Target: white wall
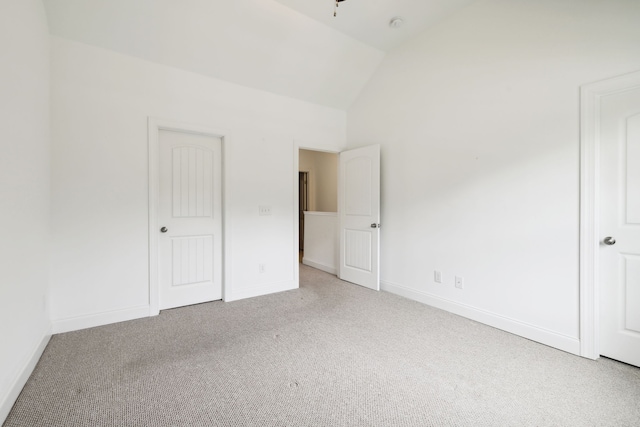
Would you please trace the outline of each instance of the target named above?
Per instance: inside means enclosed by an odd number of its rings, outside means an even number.
[[[332,146],[344,146],[346,112],[297,101],[60,38],[52,37],[52,228],[53,236],[51,308],[55,331],[73,329],[142,315],[148,305],[148,220],[147,117],[151,116],[201,125],[227,132],[226,199],[230,232],[231,282],[225,284],[227,299],[234,299],[292,288],[295,284],[297,213],[294,138],[321,147],[326,140]],[[258,216],[258,205],[272,205],[272,216]],[[258,264],[265,264],[266,272],[259,275]]]
[[[338,153],[333,153],[301,149],[299,156],[299,170],[305,172],[309,172],[308,179],[308,209],[312,211],[329,212],[337,212],[337,190],[338,168]]]
[[[0,148],[0,222],[3,228],[0,244],[0,424],[4,420],[48,340],[50,325],[47,307],[48,275],[50,174],[49,163],[49,42],[47,22],[43,6],[39,0],[4,1],[0,1],[0,55],[2,62],[0,69]]]
[[[315,152],[315,165],[317,173],[316,190],[316,210],[325,212],[337,212],[338,168],[338,154],[334,153],[320,152]]]
[[[305,235],[304,246],[304,253],[302,263],[322,270],[335,275],[337,272],[339,252],[339,235],[338,230],[339,226],[337,213],[321,212],[305,212],[304,235]]]
[[[348,113],[348,143],[350,147],[375,143],[382,144],[382,248],[381,273],[385,288],[573,352],[578,352],[579,323],[578,266],[579,170],[579,87],[583,84],[640,69],[640,2],[629,0],[525,0],[521,1],[485,0],[473,4],[435,28],[390,53]],[[454,274],[465,278],[465,290],[454,289]],[[445,284],[435,284],[432,277],[435,269],[443,271]]]

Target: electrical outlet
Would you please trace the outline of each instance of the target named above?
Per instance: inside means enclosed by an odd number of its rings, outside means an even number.
[[[435,272],[434,270],[434,281],[437,283],[442,283],[442,275],[441,271],[436,270]]]
[[[266,268],[265,264],[259,264],[259,273],[262,274],[266,272]]]
[[[259,206],[259,215],[263,216],[267,216],[271,215],[271,206]]]
[[[459,276],[455,276],[455,287],[459,289],[463,289],[464,287],[464,280],[463,278]]]

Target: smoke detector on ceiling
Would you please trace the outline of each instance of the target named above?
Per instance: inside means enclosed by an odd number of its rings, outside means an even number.
[[[389,23],[389,26],[394,29],[400,28],[404,23],[404,18],[398,16],[393,18],[392,18]]]

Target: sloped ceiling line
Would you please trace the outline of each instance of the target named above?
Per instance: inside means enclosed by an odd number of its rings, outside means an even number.
[[[355,100],[385,56],[385,52],[471,0],[434,0],[430,2],[418,2],[414,0],[395,0],[391,2],[379,0],[351,0],[341,3],[341,14],[335,19],[332,14],[333,0],[310,1],[304,0],[180,0],[91,0],[43,0],[47,12],[51,34],[95,46],[249,87],[345,111]],[[412,17],[401,30],[388,28],[389,18],[402,14]]]

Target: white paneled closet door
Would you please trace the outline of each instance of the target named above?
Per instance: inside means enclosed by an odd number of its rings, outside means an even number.
[[[159,226],[159,308],[164,309],[222,299],[222,211],[221,207],[222,177],[222,140],[216,137],[166,130],[159,130],[160,177],[158,222]]]

